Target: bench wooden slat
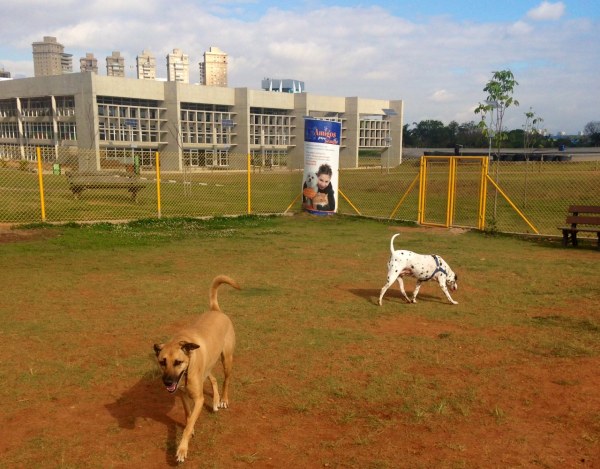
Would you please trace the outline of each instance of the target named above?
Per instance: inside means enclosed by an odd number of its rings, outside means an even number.
[[[570,205],[568,211],[565,222],[571,226],[558,227],[559,230],[562,230],[563,237],[562,244],[567,247],[570,238],[574,247],[578,245],[577,232],[596,233],[598,238],[597,248],[600,250],[600,216],[595,216],[600,214],[600,206],[580,205]]]
[[[566,217],[566,224],[575,224],[596,225],[600,225],[600,217],[588,216],[583,216],[579,215],[575,216],[571,215]]]
[[[134,200],[136,201],[137,193],[148,185],[148,181],[140,179],[139,175],[132,175],[123,173],[107,172],[79,172],[75,173],[69,172],[66,174],[70,189],[76,198],[82,192],[87,189],[126,189],[131,193]]]
[[[596,228],[582,228],[578,227],[576,228],[568,227],[559,227],[558,229],[569,232],[574,231],[579,232],[596,233],[600,233],[600,227]]]
[[[569,206],[568,212],[573,213],[583,213],[600,214],[600,206],[578,205],[573,205]]]

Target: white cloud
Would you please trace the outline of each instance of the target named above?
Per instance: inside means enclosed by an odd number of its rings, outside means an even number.
[[[552,20],[556,20],[560,19],[563,15],[565,11],[565,4],[561,2],[552,3],[547,1],[543,1],[540,5],[528,11],[527,17],[533,20],[539,21]]]
[[[533,29],[533,27],[529,24],[523,21],[517,21],[510,27],[510,31],[512,34],[519,35],[523,35],[531,33]]]
[[[440,90],[435,91],[429,98],[431,101],[440,103],[445,102],[452,101],[454,97],[451,93],[444,89],[440,89]]]

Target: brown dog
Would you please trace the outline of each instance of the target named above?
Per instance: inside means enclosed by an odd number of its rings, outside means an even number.
[[[214,278],[209,293],[210,311],[203,313],[193,325],[180,331],[172,340],[164,344],[155,344],[154,349],[162,374],[162,380],[170,394],[180,389],[186,417],[186,425],[176,454],[178,462],[183,462],[187,456],[189,441],[194,432],[194,426],[204,404],[203,384],[206,378],[211,381],[213,393],[213,411],[228,407],[228,393],[235,343],[235,335],[232,323],[228,316],[221,312],[217,299],[217,291],[220,284],[226,283],[240,290],[239,285],[232,279],[222,274]],[[211,372],[220,357],[222,362],[224,371],[224,379],[221,398],[219,396],[217,381]]]

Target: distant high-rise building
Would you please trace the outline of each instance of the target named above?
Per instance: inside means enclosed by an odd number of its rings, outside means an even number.
[[[89,72],[97,74],[98,72],[98,68],[97,59],[95,58],[93,53],[86,53],[85,57],[80,58],[80,72]]]
[[[153,54],[145,50],[143,50],[141,54],[136,57],[137,75],[137,79],[147,79],[152,80],[156,79],[156,60]]]
[[[113,51],[111,56],[106,56],[107,76],[124,77],[125,75],[125,70],[124,57],[121,56],[119,51]]]
[[[263,90],[270,91],[289,93],[301,93],[306,91],[304,82],[302,81],[291,79],[276,79],[266,78],[262,80],[261,86]]]
[[[200,84],[208,86],[228,87],[227,74],[228,55],[217,47],[210,47],[209,50],[204,53],[204,61],[199,64],[200,70]]]
[[[72,72],[72,54],[68,54],[64,53],[64,46],[57,42],[57,37],[45,36],[41,42],[36,42],[32,43],[32,48],[34,67],[34,76],[44,76],[59,75]]]
[[[189,83],[189,60],[188,55],[183,53],[181,50],[176,48],[173,52],[167,55],[167,81],[175,81],[185,83]]]
[[[11,74],[8,70],[7,72],[3,67],[0,67],[0,78],[7,79],[11,78]]]

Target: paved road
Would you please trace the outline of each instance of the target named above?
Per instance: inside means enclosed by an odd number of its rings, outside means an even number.
[[[572,159],[578,161],[589,161],[600,160],[600,147],[586,147],[582,148],[567,148],[563,153],[553,149],[546,149],[540,150],[534,153],[555,154],[559,155],[563,154],[572,155]],[[449,148],[405,148],[403,150],[403,158],[417,158],[422,156],[425,151],[436,151],[453,152],[453,149]],[[489,150],[486,148],[463,148],[463,151],[470,153],[468,154],[478,153],[482,155],[487,155]],[[524,149],[503,149],[500,153],[523,153]]]

